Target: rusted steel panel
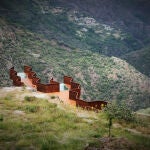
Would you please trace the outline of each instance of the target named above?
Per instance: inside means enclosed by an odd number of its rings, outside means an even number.
[[[17,81],[13,80],[13,85],[16,86],[23,86],[25,84],[20,81],[16,80]]]
[[[32,79],[36,77],[36,73],[32,71],[28,73],[28,78],[31,79]]]
[[[24,72],[27,73],[31,72],[32,71],[32,67],[28,66],[24,66]]]
[[[59,83],[55,84],[45,84],[37,83],[37,91],[43,92],[46,93],[57,92],[61,91],[59,89]]]
[[[13,81],[13,85],[16,86],[23,86],[24,85],[21,81],[21,77],[17,76],[17,72],[13,69],[15,68],[13,67],[9,69],[10,79],[14,80]]]
[[[17,73],[14,69],[14,71],[11,71],[10,74],[10,79],[13,79],[16,75],[17,77]]]
[[[71,83],[73,80],[73,78],[68,76],[64,76],[64,83],[67,84],[71,85]]]
[[[80,99],[77,99],[76,102],[76,106],[79,107],[85,108],[88,107],[88,102],[84,101]]]
[[[96,108],[97,109],[101,109],[107,105],[107,102],[103,101],[94,101],[92,102],[88,102],[90,107]]]
[[[107,102],[103,101],[96,101],[88,102],[80,99],[81,89],[81,88],[80,84],[79,84],[75,82],[71,82],[71,90],[69,92],[69,97],[71,100],[75,100],[76,102],[76,106],[77,106],[88,109],[88,110],[101,109],[107,105]]]
[[[38,85],[36,84],[40,83],[41,79],[36,77],[35,77],[33,78],[32,79],[32,84],[34,85]]]
[[[107,102],[103,101],[99,101],[87,102],[83,100],[76,100],[76,106],[88,109],[88,110],[99,109],[100,110],[107,105]]]
[[[78,100],[80,98],[81,90],[81,89],[76,88],[74,89],[70,90],[78,93],[77,98]]]
[[[59,82],[52,80],[50,80],[50,84],[59,84]]]
[[[37,83],[37,91],[44,92],[45,90],[45,85],[40,83]]]
[[[71,82],[71,89],[80,88],[81,87],[80,84],[73,82]]]
[[[15,71],[14,68],[15,67],[13,67],[9,69],[9,74],[10,74]]]
[[[60,88],[59,83],[54,83],[56,84],[50,84],[51,87],[52,85],[52,92],[59,92],[60,90],[59,86]]]
[[[78,92],[71,90],[69,92],[69,99],[73,100],[77,100],[79,96],[78,97]]]
[[[17,76],[13,76],[12,80],[17,81],[21,81],[21,77],[16,75]]]

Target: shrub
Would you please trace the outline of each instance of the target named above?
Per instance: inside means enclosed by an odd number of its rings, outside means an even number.
[[[25,105],[25,110],[28,112],[32,112],[33,113],[38,111],[39,107],[34,105],[27,105],[26,107]]]
[[[54,103],[50,103],[48,104],[49,108],[56,108],[57,106],[58,105]]]
[[[51,99],[55,99],[56,97],[55,96],[51,96]]]
[[[115,101],[111,103],[107,105],[107,106],[104,111],[105,111],[109,119],[110,118],[115,118],[120,120],[129,121],[135,121],[135,119],[134,115],[131,110],[124,102],[120,103],[116,103],[116,101]]]
[[[108,124],[109,132],[109,136],[110,138],[111,134],[112,121],[114,118],[120,120],[129,121],[127,122],[131,121],[135,121],[135,118],[132,112],[126,104],[122,102],[123,103],[116,103],[116,101],[113,102],[108,104],[106,108],[104,110],[107,116],[109,122]]]
[[[11,95],[7,95],[4,99],[5,100],[11,100],[12,99]]]
[[[0,120],[2,123],[3,119],[4,119],[2,114],[0,114]]]
[[[33,101],[37,99],[35,96],[25,96],[24,99],[26,101]]]

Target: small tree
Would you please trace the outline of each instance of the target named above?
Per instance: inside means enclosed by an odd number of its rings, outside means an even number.
[[[115,109],[116,106],[111,104],[110,102],[104,110],[107,116],[108,122],[109,120],[108,126],[109,130],[109,134],[108,134],[110,138],[111,134],[112,120],[113,120],[115,111],[116,111],[116,107]]]
[[[104,111],[106,114],[109,121],[108,125],[109,129],[109,136],[110,138],[111,134],[112,121],[114,118],[120,120],[129,121],[127,122],[132,121],[136,120],[135,119],[135,118],[132,112],[128,106],[123,102],[119,103],[116,103],[116,101],[112,101],[114,102],[108,104],[107,106],[104,110]]]
[[[2,122],[4,119],[3,114],[0,114],[0,121]]]
[[[111,135],[111,133],[112,121],[113,118],[109,117],[108,120],[109,118],[109,125],[108,123],[109,131],[109,138]]]

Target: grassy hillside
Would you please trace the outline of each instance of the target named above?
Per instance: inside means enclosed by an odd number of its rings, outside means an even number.
[[[54,40],[48,40],[38,34],[35,34],[27,30],[7,24],[8,23],[1,18],[1,37],[2,35],[1,44],[1,68],[2,72],[0,72],[1,76],[1,86],[12,85],[9,79],[8,70],[11,66],[15,66],[18,71],[22,71],[24,64],[31,65],[36,73],[37,71],[38,76],[42,78],[43,82],[48,82],[51,76],[62,83],[63,75],[68,75],[73,77],[77,81],[81,84],[82,88],[82,98],[88,100],[112,100],[117,99],[118,101],[123,100],[130,104],[133,109],[144,108],[149,106],[150,86],[150,81],[147,77],[140,73],[127,63],[119,58],[113,57],[107,57],[103,55],[99,55],[98,53],[93,53],[87,50],[83,51],[79,49],[71,49],[61,44]]]
[[[75,108],[71,106],[67,106],[59,102],[56,98],[52,98],[45,94],[46,95],[35,93],[23,88],[2,88],[0,91],[0,149],[6,150],[7,149],[22,149],[27,150],[31,149],[42,150],[50,149],[59,150],[82,150],[86,148],[95,147],[103,149],[104,148],[110,148],[110,145],[112,150],[119,149],[128,150],[126,149],[148,150],[150,145],[149,141],[148,132],[149,127],[148,123],[144,121],[137,123],[136,122],[132,123],[120,122],[116,120],[113,120],[112,134],[113,138],[112,137],[108,143],[108,133],[108,121],[106,117],[105,113],[97,113],[90,111],[83,110],[79,108]],[[42,96],[44,98],[38,98]]]

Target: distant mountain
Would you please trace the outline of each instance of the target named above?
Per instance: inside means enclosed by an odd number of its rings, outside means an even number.
[[[138,39],[139,39],[144,42],[144,40],[145,40],[150,37],[150,21],[149,17],[150,11],[150,1],[148,0],[91,0],[75,0],[68,0],[70,1],[64,0],[54,0],[50,3],[53,4],[57,5],[59,4],[65,7],[66,5],[70,8],[78,10],[93,17],[100,22],[102,22],[108,25],[116,27],[120,29],[122,29],[131,34]]]
[[[0,86],[8,86],[12,85],[8,75],[8,69],[12,66],[16,67],[17,71],[22,71],[23,64],[31,65],[43,82],[48,82],[48,79],[52,76],[59,81],[62,82],[63,75],[70,75],[82,85],[82,98],[88,100],[106,100],[110,101],[115,99],[119,102],[123,100],[132,106],[132,109],[136,110],[142,108],[150,107],[149,101],[150,97],[150,78],[143,74],[144,72],[147,76],[148,65],[142,70],[136,66],[136,69],[128,63],[120,58],[125,57],[126,60],[130,62],[132,58],[126,56],[130,55],[130,52],[134,52],[148,44],[149,38],[149,32],[148,28],[149,22],[147,18],[148,12],[148,1],[144,1],[145,5],[140,9],[141,5],[137,6],[133,5],[135,1],[131,1],[133,4],[129,7],[130,2],[117,0],[109,1],[92,1],[73,1],[59,0],[53,1],[43,0],[24,0],[23,2],[19,0],[0,0],[0,70]],[[145,19],[139,19],[143,24],[144,33],[140,36],[132,32],[133,23],[136,22],[135,12],[143,16],[145,15]],[[125,24],[128,15],[132,27]],[[118,20],[122,20],[123,26],[120,25]],[[110,14],[113,16],[108,19]],[[136,30],[140,31],[138,26]],[[130,14],[125,14],[126,11]],[[133,14],[131,12],[135,10]]]
[[[149,0],[143,0],[145,1],[137,0],[107,0],[103,1],[99,0],[84,0],[86,1],[80,0],[27,0],[23,1],[17,0],[1,0],[0,5],[0,15],[9,21],[18,25],[33,32],[43,34],[46,38],[51,39],[55,39],[61,43],[66,45],[72,48],[76,48],[87,49],[101,53],[110,56],[119,56],[138,49],[142,48],[146,44],[150,43],[150,23],[149,19],[150,9],[150,4]]]

